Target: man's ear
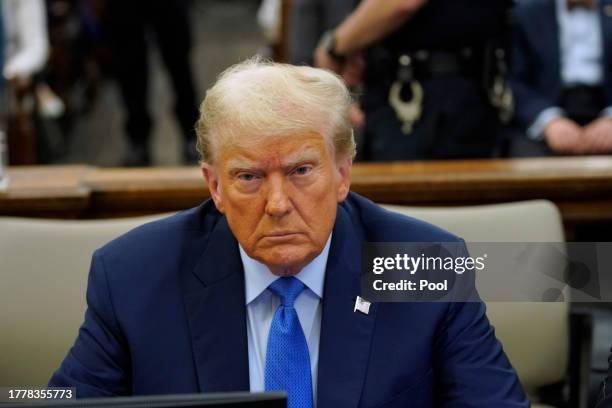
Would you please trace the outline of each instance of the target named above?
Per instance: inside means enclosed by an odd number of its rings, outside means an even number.
[[[352,160],[349,155],[338,159],[336,164],[339,176],[338,193],[337,200],[339,203],[345,200],[349,192],[350,188],[351,178]]]
[[[209,189],[210,195],[215,204],[215,205],[219,212],[224,213],[224,208],[223,201],[221,197],[221,187],[220,180],[216,171],[212,165],[205,163],[201,165],[202,172]]]

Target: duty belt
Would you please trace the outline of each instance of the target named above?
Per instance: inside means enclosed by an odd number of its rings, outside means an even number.
[[[482,55],[476,55],[471,48],[465,48],[459,52],[436,51],[420,51],[402,54],[398,57],[396,77],[389,89],[388,100],[402,126],[403,133],[410,134],[415,123],[421,118],[424,95],[424,91],[419,79],[432,78],[451,75],[457,75],[480,79],[486,76],[483,72]],[[485,85],[491,104],[497,108],[501,119],[504,120],[512,115],[512,95],[505,79],[505,55],[496,52],[495,57],[492,83]],[[403,89],[410,89],[410,99],[403,99],[402,94]]]

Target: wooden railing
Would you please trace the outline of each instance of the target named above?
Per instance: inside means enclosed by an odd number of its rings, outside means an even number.
[[[600,229],[612,225],[612,157],[579,157],[573,158],[545,158],[533,159],[355,164],[353,168],[352,190],[377,202],[421,206],[445,206],[472,205],[546,198],[557,204],[561,211],[566,227],[587,226]],[[0,194],[0,215],[61,218],[99,218],[127,216],[179,210],[196,205],[208,197],[208,190],[198,167],[170,168],[100,168],[78,165],[74,166],[48,166],[14,167],[9,169],[10,184],[7,192]]]

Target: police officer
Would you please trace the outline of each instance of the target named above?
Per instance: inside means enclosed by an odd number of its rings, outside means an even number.
[[[365,142],[361,147],[364,160],[381,161],[422,159],[484,158],[492,156],[496,147],[501,119],[508,120],[512,112],[512,97],[505,80],[506,63],[505,43],[512,0],[390,0],[383,2],[376,0],[364,0],[340,25],[324,34],[315,52],[315,64],[342,74],[346,72],[355,78],[350,66],[360,59],[355,56],[362,52],[366,61],[363,82],[362,107],[365,113]]]

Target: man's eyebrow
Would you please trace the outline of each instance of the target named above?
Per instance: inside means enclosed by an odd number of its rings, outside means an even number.
[[[258,165],[254,162],[248,160],[234,159],[229,159],[226,165],[227,168],[230,172],[240,170],[254,170],[258,168]]]
[[[315,149],[309,149],[302,151],[293,156],[288,158],[287,160],[283,160],[283,169],[290,169],[300,164],[308,162],[313,162],[318,163],[320,160],[320,153]]]
[[[310,148],[288,157],[287,159],[283,160],[282,169],[289,170],[300,164],[311,162],[316,163],[320,162],[320,154],[318,150]],[[227,170],[231,173],[243,170],[248,171],[257,171],[262,170],[260,166],[257,162],[246,159],[233,158],[228,160],[226,166]]]

